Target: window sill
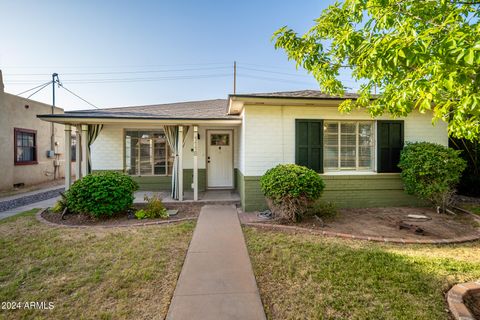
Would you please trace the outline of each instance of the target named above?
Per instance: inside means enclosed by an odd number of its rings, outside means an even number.
[[[23,162],[14,162],[15,167],[16,166],[31,165],[37,165],[38,163],[38,161],[27,161]]]
[[[400,175],[400,173],[398,172],[394,172],[386,173],[388,172],[383,173],[379,173],[374,171],[334,171],[330,172],[325,172],[320,174],[320,175],[327,176],[341,176],[360,175]]]

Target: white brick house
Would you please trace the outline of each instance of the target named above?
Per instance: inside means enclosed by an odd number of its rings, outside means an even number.
[[[396,119],[384,116],[373,119],[364,111],[357,111],[345,115],[338,111],[338,106],[344,98],[357,98],[352,94],[341,97],[332,97],[316,91],[305,91],[270,93],[266,94],[230,95],[226,101],[221,99],[157,105],[68,112],[62,115],[40,115],[43,120],[66,124],[66,130],[76,125],[83,134],[83,141],[88,141],[88,130],[102,129],[91,144],[91,171],[108,170],[118,170],[134,176],[142,188],[150,190],[167,190],[171,188],[173,167],[179,163],[178,176],[179,190],[193,190],[194,199],[198,199],[198,192],[208,189],[233,189],[239,192],[244,210],[260,209],[266,205],[257,181],[265,171],[279,163],[296,163],[308,166],[320,173],[326,182],[325,197],[343,206],[409,205],[417,200],[404,194],[397,167],[399,153],[405,142],[426,141],[448,146],[447,124],[442,122],[432,125],[431,114],[413,113],[406,118]],[[167,134],[172,127],[179,133],[174,137],[183,142],[183,147],[173,151],[172,137]],[[84,174],[90,172],[85,161],[77,161],[77,171]],[[81,143],[83,158],[88,159],[87,143]],[[179,200],[183,200],[183,192],[179,192]]]

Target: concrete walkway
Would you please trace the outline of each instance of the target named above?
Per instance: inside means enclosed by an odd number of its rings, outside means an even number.
[[[45,200],[36,202],[23,206],[14,208],[6,211],[0,212],[0,220],[20,213],[26,211],[28,211],[35,208],[39,208],[53,207],[53,206],[60,197],[57,197]]]
[[[243,235],[235,207],[226,205],[207,205],[202,208],[173,297],[167,317],[170,320],[195,319],[245,319],[266,319],[246,247]]]

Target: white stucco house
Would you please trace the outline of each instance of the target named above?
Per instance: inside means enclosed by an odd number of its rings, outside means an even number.
[[[364,111],[359,110],[348,114],[339,113],[338,106],[344,99],[356,99],[355,93],[336,98],[317,91],[306,90],[301,91],[254,94],[236,94],[224,99],[68,112],[61,114],[48,114],[39,116],[42,120],[64,124],[66,145],[70,145],[72,126],[78,128],[77,146],[82,159],[77,159],[75,168],[78,177],[91,171],[112,170],[121,171],[133,176],[143,190],[175,190],[174,198],[184,201],[184,191],[192,191],[193,200],[198,200],[199,192],[211,189],[225,189],[236,190],[240,196],[243,209],[249,211],[265,208],[265,202],[259,186],[259,178],[270,168],[281,163],[296,163],[315,169],[327,183],[323,198],[336,202],[339,207],[360,207],[410,205],[417,203],[417,199],[404,193],[397,165],[400,152],[405,142],[426,141],[448,146],[447,124],[442,122],[432,125],[432,114],[415,112],[405,118],[392,119],[387,115],[373,119]],[[72,183],[68,178],[66,188]]]

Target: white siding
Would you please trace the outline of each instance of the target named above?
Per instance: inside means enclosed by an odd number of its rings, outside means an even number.
[[[124,148],[124,130],[147,129],[155,130],[155,127],[136,124],[132,124],[127,126],[117,125],[105,125],[97,138],[91,147],[92,170],[123,170]],[[198,139],[198,165],[200,169],[206,168],[205,156],[206,144],[206,130],[217,129],[223,130],[228,129],[233,129],[234,151],[234,166],[237,167],[238,163],[238,133],[239,131],[237,127],[211,127],[199,126],[200,141]],[[187,134],[183,151],[184,158],[183,163],[185,169],[193,169],[193,127],[190,128]]]
[[[372,120],[370,116],[364,111],[356,111],[349,114],[340,114],[336,106],[326,107],[272,106],[260,106],[250,105],[244,107],[244,124],[245,132],[243,132],[245,147],[245,154],[242,172],[245,176],[260,176],[268,169],[280,163],[295,163],[295,119]],[[415,112],[406,118],[402,118],[405,122],[405,141],[413,142],[418,141],[425,141],[448,145],[447,124],[439,121],[434,127],[431,122],[431,114],[422,114]],[[377,119],[390,119],[390,116],[382,116]]]
[[[123,131],[122,127],[107,125],[104,126],[97,138],[91,146],[91,154],[92,170],[123,170]]]

